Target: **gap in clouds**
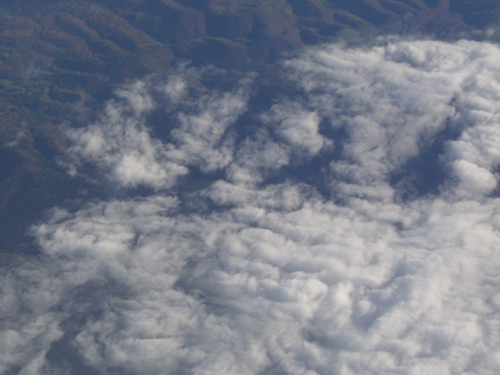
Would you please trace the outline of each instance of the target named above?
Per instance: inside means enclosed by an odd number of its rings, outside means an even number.
[[[405,203],[413,201],[426,195],[437,196],[445,181],[450,177],[447,169],[441,157],[445,149],[446,142],[456,140],[460,136],[460,132],[447,123],[446,127],[431,140],[430,144],[426,144],[423,140],[420,155],[409,160],[402,166],[400,170],[390,176],[390,185],[394,187],[401,201]]]

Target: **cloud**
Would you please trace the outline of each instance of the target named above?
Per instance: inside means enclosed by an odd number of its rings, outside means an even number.
[[[108,102],[101,117],[97,123],[81,128],[66,128],[66,134],[71,144],[67,151],[67,158],[62,161],[72,175],[76,175],[80,167],[85,164],[94,165],[103,172],[106,178],[119,186],[128,187],[135,187],[142,184],[158,189],[171,186],[179,176],[189,173],[186,168],[169,160],[163,145],[159,140],[152,138],[145,124],[145,117],[154,107],[153,99],[149,93],[146,82],[138,81],[117,91],[117,99]]]
[[[245,110],[250,93],[248,87],[252,80],[248,78],[240,82],[240,86],[236,88],[231,92],[221,93],[208,93],[197,98],[196,102],[189,106],[187,111],[182,111],[177,114],[179,126],[171,131],[173,142],[167,146],[167,156],[179,163],[198,166],[204,173],[213,172],[230,164],[234,151],[234,141],[231,135],[226,132],[227,128],[234,123]]]
[[[0,371],[7,373],[40,374],[59,373],[204,374],[495,374],[500,367],[499,350],[500,200],[496,195],[498,159],[497,144],[497,65],[500,49],[492,44],[463,41],[456,43],[392,40],[370,48],[349,49],[336,45],[313,48],[283,63],[304,90],[300,98],[283,98],[257,116],[256,131],[236,137],[237,119],[247,111],[252,82],[244,80],[229,92],[191,88],[183,76],[168,78],[164,83],[135,82],[119,91],[96,124],[68,131],[73,143],[64,162],[84,174],[81,164],[88,163],[120,186],[149,185],[159,190],[148,196],[90,202],[73,211],[55,206],[31,231],[42,251],[40,257],[2,268],[1,296]],[[177,178],[195,166],[207,175],[221,170],[220,177],[201,187],[175,196]],[[414,194],[410,200],[399,199],[400,190],[418,182],[412,175],[425,177],[431,165],[442,175],[434,192]],[[153,137],[147,114],[162,105],[174,116],[169,133],[160,139]],[[307,175],[317,171],[319,162],[332,195],[328,200]],[[266,183],[279,173],[289,173],[291,177]],[[129,157],[136,157],[127,168],[119,169]]]
[[[263,118],[269,122],[273,121],[278,123],[276,131],[278,135],[296,150],[302,149],[308,154],[312,155],[316,154],[325,146],[331,143],[319,133],[319,125],[320,119],[316,113],[305,109],[297,103],[282,103],[274,105],[271,109],[270,114]]]
[[[3,146],[3,147],[8,148],[12,148],[17,146],[21,140],[27,136],[24,130],[18,132],[17,133],[14,140],[9,142],[5,142]]]
[[[251,137],[246,138],[244,142],[238,147],[235,162],[229,165],[226,173],[229,180],[238,184],[255,184],[261,182],[265,176],[290,163],[290,151],[286,145],[280,144],[272,140],[268,129],[261,128]]]
[[[497,164],[497,152],[494,146],[487,146],[486,139],[478,140],[478,145],[474,146],[475,138],[481,134],[490,137],[496,137],[495,121],[497,114],[495,102],[498,96],[497,79],[498,69],[493,61],[500,56],[498,48],[492,44],[463,41],[453,44],[431,41],[390,42],[374,48],[359,50],[355,53],[338,45],[316,48],[284,63],[308,94],[308,103],[320,117],[329,120],[331,128],[344,128],[349,137],[343,145],[344,160],[332,164],[331,168],[336,177],[335,185],[337,194],[349,196],[352,190],[357,190],[357,196],[392,200],[390,189],[385,182],[407,162],[421,153],[423,145],[431,144],[442,133],[448,130],[465,131],[462,137],[467,137],[464,143],[454,143],[455,153],[468,150],[470,162],[475,162],[471,153],[482,154],[489,152],[488,159]]]
[[[462,159],[454,162],[453,166],[453,170],[460,182],[460,187],[468,191],[484,193],[489,193],[494,190],[497,184],[495,176],[488,170]]]
[[[165,83],[154,84],[155,77],[142,81],[137,81],[116,91],[116,99],[108,101],[99,120],[94,124],[79,128],[66,128],[66,134],[71,143],[65,159],[60,162],[67,167],[71,175],[77,175],[84,165],[96,166],[108,180],[120,187],[133,188],[142,185],[158,190],[172,187],[180,177],[189,173],[189,167],[197,166],[204,172],[213,172],[228,165],[232,161],[233,149],[232,135],[225,131],[245,110],[249,95],[248,87],[251,82],[251,78],[244,79],[232,92],[223,93],[206,91],[192,100],[187,96],[188,71],[185,75],[169,77]],[[164,142],[151,136],[151,130],[147,123],[148,115],[161,104],[154,100],[158,93],[166,112],[175,113],[172,123],[161,124],[170,130],[169,142]]]

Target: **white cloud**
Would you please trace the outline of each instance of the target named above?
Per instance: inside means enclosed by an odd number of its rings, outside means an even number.
[[[127,371],[133,374],[254,374],[258,373],[317,374],[496,374],[500,366],[500,255],[500,199],[495,196],[498,161],[496,88],[499,47],[472,42],[393,41],[374,48],[350,49],[332,45],[313,49],[285,63],[306,92],[301,104],[285,98],[259,117],[265,120],[259,129],[240,141],[231,134],[238,117],[246,110],[250,83],[244,82],[229,93],[204,90],[191,97],[180,78],[170,78],[162,89],[179,117],[168,140],[155,140],[148,131],[145,114],[155,105],[144,82],[122,90],[118,95],[126,99],[110,101],[100,123],[72,131],[74,144],[69,153],[71,165],[91,160],[109,177],[126,186],[145,184],[159,188],[175,185],[175,177],[194,164],[206,173],[223,168],[227,176],[179,199],[164,192],[145,197],[89,203],[74,212],[55,207],[32,231],[42,250],[42,257],[2,269],[1,297],[0,371],[48,374],[61,370],[48,354],[63,336],[75,354],[68,366],[83,364],[94,372],[109,373]],[[433,195],[417,195],[405,203],[397,199],[392,175],[408,173],[409,160],[426,157],[442,168],[443,184]],[[297,162],[307,172],[320,157],[331,158],[326,176],[333,192],[331,201],[320,196],[315,186],[292,181],[263,185],[264,178]],[[344,128],[347,134],[340,142],[320,133],[320,120],[334,131]],[[341,150],[333,149],[333,140],[340,144]],[[439,141],[441,146],[429,151]]]
[[[379,190],[381,200],[392,200],[390,190],[385,182],[409,160],[419,155],[422,146],[428,144],[451,123],[457,130],[467,128],[461,138],[467,138],[463,144],[455,144],[455,153],[469,153],[468,157],[460,157],[477,164],[472,154],[490,154],[478,166],[497,164],[498,152],[495,146],[497,114],[496,110],[498,66],[494,63],[500,56],[498,48],[492,44],[463,41],[453,44],[430,41],[401,42],[397,41],[369,49],[359,50],[355,53],[336,45],[312,49],[307,53],[285,62],[285,66],[293,70],[296,78],[308,93],[308,102],[322,118],[329,119],[333,128],[344,127],[350,139],[343,145],[344,160],[339,163],[332,163],[332,170],[340,181],[335,182],[337,194],[348,196],[356,189],[358,196],[374,198]],[[479,134],[486,139],[477,140],[478,146],[473,145]]]
[[[154,102],[148,91],[147,83],[138,81],[117,91],[117,96],[124,100],[112,100],[108,102],[102,115],[98,122],[83,128],[66,128],[66,134],[72,144],[67,151],[68,159],[61,162],[68,167],[71,174],[77,174],[78,168],[84,163],[94,164],[105,173],[106,177],[119,186],[130,187],[135,187],[142,184],[158,189],[171,186],[179,176],[187,174],[188,170],[184,167],[168,160],[164,147],[160,141],[152,138],[145,124],[145,117],[154,107]]]
[[[486,169],[462,159],[454,162],[453,167],[453,171],[460,181],[459,187],[468,190],[472,190],[473,192],[490,193],[496,187],[497,183],[495,176]]]
[[[276,131],[281,137],[297,151],[302,149],[307,153],[311,155],[317,154],[324,146],[331,143],[319,134],[319,125],[320,119],[315,112],[308,111],[296,103],[281,103],[273,106],[269,115],[264,116],[265,122],[278,122]]]
[[[175,103],[185,98],[188,90],[188,85],[182,77],[176,75],[168,76],[167,84],[160,88],[166,95],[169,99]]]
[[[237,119],[246,109],[246,105],[249,98],[249,91],[248,86],[251,82],[251,78],[242,81],[240,86],[231,92],[217,93],[210,92],[198,98],[193,105],[188,106],[187,111],[178,112],[179,127],[172,130],[173,143],[166,146],[168,157],[180,164],[198,166],[206,173],[215,171],[229,165],[232,160],[234,149],[232,135],[226,133],[227,128],[234,123]]]
[[[259,129],[252,137],[248,137],[237,149],[235,162],[228,166],[227,175],[229,180],[241,184],[254,184],[262,181],[265,175],[290,163],[290,152],[287,146],[276,142],[270,139],[270,135],[268,129]]]
[[[15,147],[20,143],[18,142],[27,136],[27,135],[24,130],[22,130],[18,132],[17,133],[14,140],[9,142],[5,142],[3,146],[3,147],[7,148],[11,148]]]
[[[233,140],[231,134],[227,134],[226,129],[244,112],[249,95],[248,86],[251,82],[251,78],[244,79],[233,92],[222,93],[206,90],[194,100],[187,98],[187,78],[181,75],[169,78],[165,84],[153,85],[154,77],[149,81],[137,81],[116,91],[117,100],[108,101],[98,122],[82,128],[66,128],[66,134],[72,144],[67,151],[67,159],[62,161],[72,175],[76,175],[84,164],[96,165],[110,181],[121,187],[149,186],[157,190],[172,187],[179,177],[188,174],[190,166],[198,166],[203,172],[213,172],[226,166],[232,161],[233,151]],[[164,143],[151,137],[151,132],[146,122],[147,116],[156,106],[153,93],[163,95],[162,99],[167,101],[165,110],[177,114],[173,124],[164,124],[165,127],[171,127],[171,142]]]
[[[130,201],[93,204],[74,214],[57,211],[53,213],[55,219],[35,229],[41,244],[57,261],[58,273],[38,275],[54,286],[49,290],[46,285],[31,286],[32,294],[65,295],[61,291],[83,290],[77,300],[64,302],[64,314],[26,314],[25,320],[51,319],[53,326],[80,313],[82,308],[99,311],[80,324],[73,345],[91,366],[106,372],[116,368],[126,368],[135,373],[171,373],[162,369],[180,369],[195,373],[255,373],[273,365],[295,375],[315,370],[319,374],[342,372],[342,366],[353,372],[380,373],[417,372],[423,369],[443,368],[452,373],[464,373],[470,365],[473,373],[494,372],[498,345],[495,330],[483,330],[484,325],[496,326],[496,276],[500,270],[500,263],[495,254],[500,242],[498,223],[490,220],[500,206],[497,199],[484,204],[475,202],[449,203],[441,200],[420,202],[399,215],[407,221],[407,229],[399,232],[392,223],[368,219],[352,209],[305,197],[292,186],[282,186],[280,191],[248,191],[254,196],[235,203],[236,207],[207,216],[175,214],[176,200],[159,197]],[[61,305],[60,298],[47,302],[46,312]],[[98,301],[92,289],[98,287],[106,291]],[[298,196],[297,205],[289,206],[289,196]],[[478,356],[485,359],[471,364]]]

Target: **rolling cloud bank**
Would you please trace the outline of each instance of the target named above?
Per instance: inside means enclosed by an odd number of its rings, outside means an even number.
[[[282,64],[300,89],[300,95],[280,99],[257,115],[253,127],[243,130],[239,121],[248,111],[256,76],[247,76],[226,93],[192,85],[194,72],[187,70],[164,80],[149,78],[124,86],[106,106],[97,123],[66,130],[71,145],[61,165],[74,175],[94,172],[115,190],[132,192],[145,187],[151,193],[125,198],[90,202],[76,208],[54,208],[31,231],[42,250],[42,256],[2,268],[0,291],[0,374],[302,374],[497,374],[500,369],[500,203],[497,184],[500,161],[500,48],[492,44],[467,41],[454,43],[392,40],[373,47],[351,49],[336,45],[312,48]],[[151,111],[162,110],[172,119],[158,136],[149,123]]]

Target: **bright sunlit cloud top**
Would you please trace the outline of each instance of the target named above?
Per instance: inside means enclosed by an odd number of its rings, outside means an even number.
[[[500,156],[500,47],[476,42],[393,41],[376,47],[353,49],[332,45],[313,48],[282,63],[301,88],[302,96],[281,98],[256,116],[255,131],[243,133],[237,127],[238,119],[247,112],[255,77],[244,78],[230,91],[191,89],[184,72],[161,83],[148,79],[124,86],[106,106],[98,122],[66,131],[71,145],[61,163],[73,175],[84,173],[90,165],[118,190],[146,186],[153,189],[149,196],[91,202],[74,211],[56,207],[31,231],[43,250],[43,257],[2,269],[1,297],[0,372],[30,374],[98,373],[227,375],[238,374],[496,374],[500,368],[500,224],[497,185]],[[161,105],[173,116],[165,138],[155,137],[147,115]],[[193,173],[207,174],[207,184],[182,195],[177,193]],[[309,178],[313,173],[322,175],[320,180]],[[272,179],[282,173],[290,178]]]

